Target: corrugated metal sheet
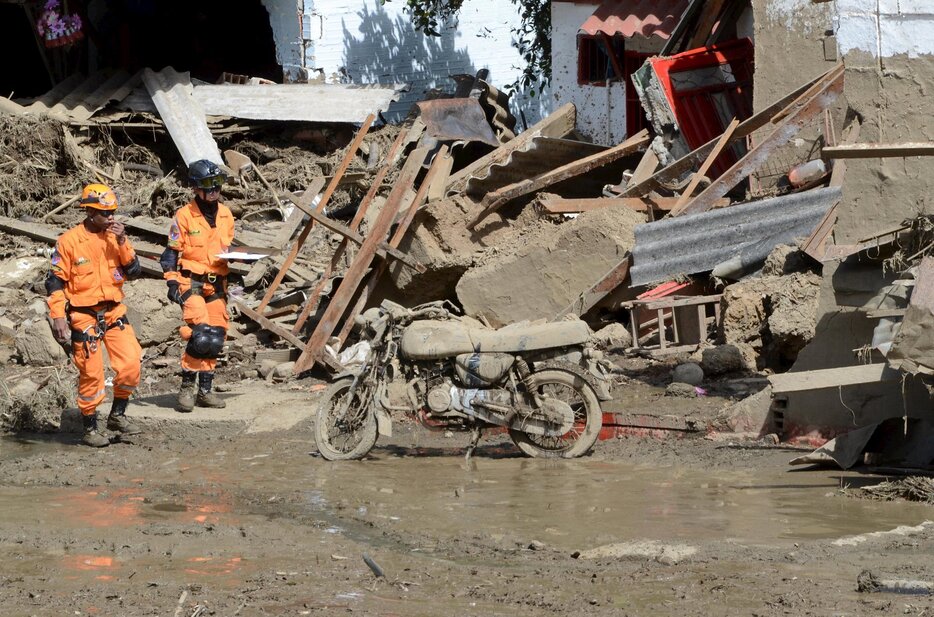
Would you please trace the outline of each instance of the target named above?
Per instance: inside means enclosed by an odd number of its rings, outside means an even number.
[[[581,25],[580,32],[591,35],[604,34],[609,36],[620,35],[624,37],[639,35],[646,37],[657,36],[663,39],[668,39],[688,5],[688,0],[608,0],[599,6],[589,18]]]
[[[126,97],[140,81],[139,73],[132,76],[123,71],[103,70],[86,77],[78,74],[73,75],[30,103],[23,101],[26,113],[50,115],[62,121],[84,122],[112,101],[119,101]]]
[[[739,268],[747,268],[762,261],[775,246],[794,243],[796,239],[808,236],[830,208],[839,201],[842,193],[838,186],[813,190],[734,206],[693,215],[670,218],[636,227],[631,280],[633,285],[643,285],[673,278],[682,275],[709,271],[721,264],[732,261]]]
[[[493,165],[483,170],[469,180],[466,187],[466,193],[476,197],[482,197],[487,193],[522,180],[528,179],[566,164],[606,150],[606,147],[579,141],[544,137],[536,137],[527,143],[525,147],[512,153],[503,163]],[[600,184],[593,195],[599,195],[605,182],[602,176],[595,180],[590,175],[575,179],[582,183],[581,188],[585,192]],[[609,177],[618,178],[620,172],[607,165],[611,170]]]
[[[159,112],[160,116],[182,157],[186,165],[201,159],[207,159],[221,166],[225,166],[217,145],[207,125],[204,112],[192,95],[192,87],[187,73],[179,73],[169,67],[157,73],[148,68],[143,71],[143,81]]]
[[[260,120],[277,120],[343,123],[362,123],[369,114],[387,110],[391,102],[397,99],[403,86],[364,86],[340,84],[299,84],[243,85],[226,84],[222,85],[199,85],[194,87],[193,96],[207,115]]]

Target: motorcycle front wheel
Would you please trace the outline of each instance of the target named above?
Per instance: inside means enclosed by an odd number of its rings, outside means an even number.
[[[515,429],[508,430],[515,444],[528,456],[544,458],[575,458],[586,454],[595,444],[602,426],[602,411],[599,400],[589,384],[585,380],[569,371],[550,369],[545,369],[532,374],[536,387],[536,393],[540,396],[554,398],[570,405],[574,414],[573,426],[566,434],[555,436],[531,435]]]
[[[365,456],[375,444],[377,439],[377,423],[375,415],[370,408],[370,402],[360,387],[351,392],[353,380],[348,378],[333,383],[325,392],[317,410],[315,426],[315,440],[319,453],[327,460],[342,460],[359,459]],[[345,412],[341,413],[349,397],[350,400]]]

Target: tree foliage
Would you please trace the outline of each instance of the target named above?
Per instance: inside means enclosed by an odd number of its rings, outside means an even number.
[[[550,0],[510,0],[518,9],[520,16],[520,22],[512,31],[514,35],[513,43],[525,61],[522,73],[510,87],[514,89],[527,89],[533,95],[551,80],[551,21]],[[406,9],[416,29],[430,36],[440,36],[444,24],[455,19],[459,13],[465,0],[405,0]]]

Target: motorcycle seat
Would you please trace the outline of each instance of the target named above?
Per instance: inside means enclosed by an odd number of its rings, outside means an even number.
[[[464,353],[515,353],[584,344],[590,337],[590,330],[586,323],[581,320],[539,324],[510,326],[497,330],[491,330],[469,327],[457,321],[444,321],[425,320],[414,322],[404,330],[400,343],[402,355],[415,360],[431,360],[451,357]]]

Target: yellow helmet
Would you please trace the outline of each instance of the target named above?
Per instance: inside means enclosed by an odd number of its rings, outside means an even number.
[[[118,206],[118,202],[116,194],[111,188],[103,184],[96,183],[85,186],[82,192],[80,203],[83,207],[91,207],[100,210],[116,210]]]

